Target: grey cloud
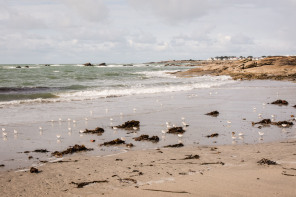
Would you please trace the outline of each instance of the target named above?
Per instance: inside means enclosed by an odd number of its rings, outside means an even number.
[[[65,5],[73,10],[81,17],[91,22],[100,22],[104,21],[108,18],[109,14],[109,10],[105,4],[103,0],[63,0],[61,1],[65,3]]]
[[[158,17],[160,17],[171,24],[175,24],[181,22],[194,20],[206,14],[207,12],[212,6],[209,2],[210,1],[198,0],[188,0],[184,1],[178,0],[151,0],[147,1],[143,0],[128,0],[129,4],[137,10],[140,10],[140,13],[144,14],[147,11],[157,16]]]

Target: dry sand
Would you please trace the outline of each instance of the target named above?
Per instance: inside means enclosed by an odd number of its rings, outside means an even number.
[[[117,155],[102,157],[94,157],[80,155],[64,158],[61,163],[49,163],[37,168],[42,172],[35,174],[28,171],[14,172],[0,172],[1,196],[126,196],[222,196],[296,196],[296,140],[288,141],[263,144],[249,145],[201,146],[197,146],[178,148],[168,148],[140,151],[131,151]],[[274,161],[279,165],[261,165],[256,163],[263,158]],[[90,182],[96,182],[78,189],[75,183]],[[200,158],[185,159],[188,155],[198,155]]]

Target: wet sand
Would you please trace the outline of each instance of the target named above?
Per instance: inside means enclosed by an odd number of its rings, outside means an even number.
[[[150,196],[154,195],[163,196],[295,196],[296,192],[295,186],[296,180],[296,154],[295,150],[296,140],[287,140],[282,142],[250,145],[199,146],[193,146],[174,149],[173,148],[138,151],[130,151],[125,153],[103,157],[76,155],[64,159],[56,163],[52,163],[39,167],[40,173],[34,174],[27,171],[5,173],[1,172],[0,180],[1,184],[1,196],[126,196]],[[279,165],[261,165],[256,163],[263,158],[274,161]],[[190,155],[199,156],[192,159],[184,159]],[[81,185],[77,188],[82,182],[91,184],[85,186]]]
[[[25,134],[21,129],[17,139],[9,137],[1,143],[1,153],[6,159],[0,162],[6,165],[0,173],[1,196],[96,196],[100,195],[115,196],[137,196],[141,195],[146,196],[156,195],[163,196],[242,196],[268,196],[272,195],[283,196],[295,196],[296,170],[296,161],[295,142],[296,132],[295,125],[288,127],[272,125],[261,126],[251,124],[266,118],[276,121],[286,120],[295,123],[296,108],[292,107],[296,104],[296,89],[295,84],[287,82],[261,81],[242,81],[220,87],[208,89],[199,89],[187,92],[179,92],[163,95],[150,95],[132,97],[128,99],[116,98],[108,98],[102,102],[93,101],[76,103],[76,108],[71,108],[67,103],[51,105],[51,113],[44,115],[37,121],[30,117],[23,123],[18,122],[27,111],[33,110],[28,106],[22,107],[24,114],[17,114],[15,122],[29,132]],[[40,160],[52,161],[51,152],[56,151],[61,151],[75,144],[83,144],[88,148],[95,149],[86,153],[76,153],[72,155],[67,155],[59,162],[49,162],[43,165]],[[180,127],[183,116],[189,125],[182,137],[172,134],[161,134],[162,130],[166,129],[166,120]],[[115,132],[111,127],[132,119],[139,120],[141,124],[140,130],[135,133],[129,133],[119,129]],[[136,147],[130,148],[121,145],[108,147],[100,146],[103,142],[113,140],[119,137],[124,137],[127,143],[133,143]],[[87,128],[93,129],[99,126],[106,130],[102,136],[86,135],[80,136],[79,130]],[[145,142],[136,142],[133,138],[143,134],[156,135],[161,139],[159,143]],[[59,105],[68,105],[70,110],[57,115],[53,124],[48,119],[58,111]],[[68,136],[68,129],[67,114],[72,114],[71,119],[77,119],[76,127],[71,122],[72,134]],[[256,163],[263,158],[270,159],[280,165],[260,165]],[[285,99],[290,103],[286,106],[281,106],[268,104],[278,99]],[[42,148],[48,149],[51,153],[22,153],[26,150],[31,151]],[[181,148],[163,148],[163,146],[180,143],[186,144]],[[220,111],[219,116],[214,117],[204,115],[215,110]],[[36,174],[28,171],[32,164],[41,172]],[[57,130],[63,131],[61,141],[57,142],[56,138]],[[83,119],[91,109],[93,114],[86,123]],[[45,104],[38,106],[34,105],[36,112],[40,112],[39,106],[45,112]],[[38,125],[43,125],[43,135],[39,135]],[[214,133],[219,133],[218,137],[209,138],[205,137]],[[9,122],[7,129],[12,130],[14,126],[13,122]],[[6,113],[13,113],[16,108],[8,109]],[[84,183],[91,183],[81,188],[76,188]],[[60,115],[64,119],[59,123],[58,119]],[[190,154],[194,159],[185,159]],[[18,160],[21,165],[13,166]],[[263,136],[259,136],[258,132],[264,132]],[[236,139],[231,138],[234,131]],[[125,113],[121,118],[120,112]],[[243,132],[243,136],[237,135]],[[95,143],[89,141],[95,139]],[[29,160],[30,155],[34,159]],[[106,107],[110,110],[105,112]]]

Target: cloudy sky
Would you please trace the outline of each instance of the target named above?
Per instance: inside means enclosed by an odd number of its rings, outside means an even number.
[[[206,59],[210,57],[225,55],[247,56],[278,55],[296,55],[296,27],[295,23],[296,15],[296,0],[190,0],[56,0],[0,0],[0,64],[27,63],[83,63],[87,62],[98,63],[104,62],[111,63],[121,63],[144,62],[175,59]]]

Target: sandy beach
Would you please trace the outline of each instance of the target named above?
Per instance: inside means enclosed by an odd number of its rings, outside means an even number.
[[[208,88],[199,88],[188,91],[171,92],[164,94],[140,95],[107,98],[99,100],[88,100],[28,105],[19,105],[1,108],[1,113],[8,115],[1,120],[6,123],[5,127],[9,132],[15,128],[20,132],[13,137],[9,135],[3,137],[1,144],[1,167],[0,178],[1,196],[146,196],[296,196],[296,170],[296,131],[295,127],[296,103],[296,83],[284,81],[259,81],[229,80],[225,84]],[[70,154],[68,149],[77,144],[92,150]],[[120,128],[123,123],[133,120],[139,121],[139,126],[133,126],[127,130]],[[91,130],[102,126],[104,131],[98,135],[82,133],[87,129]],[[106,146],[106,142],[122,139],[123,144]],[[173,134],[169,133],[169,127],[180,128],[181,132]],[[156,141],[135,141],[143,135]],[[86,114],[90,112],[92,113],[85,121]],[[62,137],[56,138],[57,130]],[[71,114],[71,123],[66,119]],[[165,148],[171,145],[180,147]],[[272,104],[275,100],[280,104]]]
[[[103,157],[72,156],[54,163],[39,167],[40,173],[36,174],[27,171],[9,172],[1,172],[1,196],[120,196],[151,196],[155,195],[162,196],[291,196],[295,196],[296,171],[295,152],[296,141],[291,139],[286,141],[263,144],[247,145],[201,146],[197,146],[178,148],[165,148],[142,151],[130,151],[125,153]],[[257,162],[264,158],[276,162],[276,165],[261,164]]]

